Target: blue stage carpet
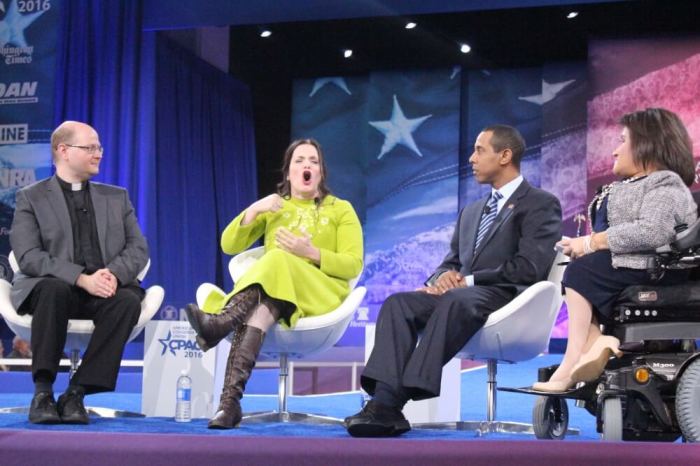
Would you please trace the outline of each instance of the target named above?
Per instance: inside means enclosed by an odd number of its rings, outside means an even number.
[[[28,423],[26,415],[6,414],[0,416],[0,429],[23,429],[39,431],[71,431],[137,433],[200,434],[219,436],[273,436],[342,438],[348,435],[342,427],[279,423],[265,424],[242,424],[240,428],[228,431],[207,430],[205,419],[196,419],[189,423],[175,423],[172,418],[133,418],[111,419],[92,418],[89,426],[38,426]],[[304,396],[294,396],[289,398],[289,407],[291,411],[321,414],[342,418],[359,410],[361,400],[358,392],[332,395]],[[461,420],[484,420],[486,415],[486,371],[484,367],[463,372]],[[538,367],[550,365],[559,361],[561,355],[551,355],[515,365],[498,365],[498,379],[501,386],[518,387],[528,385],[535,379]],[[531,396],[504,392],[498,392],[497,419],[531,423],[531,411],[535,398]],[[141,395],[136,393],[109,393],[87,396],[85,404],[132,411],[140,411]],[[570,426],[581,429],[581,435],[567,437],[566,441],[595,440],[599,438],[595,430],[595,419],[584,410],[576,408],[569,402]],[[414,429],[403,437],[419,440],[462,440],[475,438],[474,432],[463,432]],[[246,395],[243,399],[243,410],[249,412],[273,410],[277,407],[276,397],[269,395]],[[32,394],[0,393],[0,407],[28,405]],[[533,436],[520,435],[490,434],[486,439],[503,440],[508,439],[535,440]]]

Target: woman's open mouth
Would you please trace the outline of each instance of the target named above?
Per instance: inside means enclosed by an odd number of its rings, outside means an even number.
[[[304,182],[308,183],[311,179],[312,174],[311,173],[309,170],[305,170],[303,173],[303,178]]]

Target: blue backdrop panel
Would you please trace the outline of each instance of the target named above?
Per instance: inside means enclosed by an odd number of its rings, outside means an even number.
[[[142,228],[148,240],[152,262],[145,284],[157,283],[165,288],[163,317],[178,318],[180,308],[193,300],[197,285],[205,280],[230,288],[226,267],[228,260],[218,251],[219,236],[225,224],[255,197],[256,181],[251,103],[249,90],[229,76],[162,39],[156,48],[156,34],[142,32],[141,2],[137,0],[118,2],[95,2],[84,0],[66,0],[62,10],[56,94],[55,122],[72,119],[88,122],[98,130],[105,151],[98,180],[123,186],[128,189]]]
[[[543,69],[543,82],[549,88],[547,92],[552,98],[543,104],[542,125],[541,187],[557,195],[562,204],[564,225],[562,233],[574,237],[579,229],[573,218],[578,214],[585,214],[588,201],[586,191],[586,161],[587,101],[589,94],[589,89],[586,64],[582,62],[568,62],[546,65]]]
[[[10,251],[9,236],[15,205],[15,193],[19,189],[51,174],[51,157],[49,141],[53,120],[53,110],[57,28],[62,4],[59,0],[48,2],[32,2],[12,0],[2,2],[3,7],[0,11],[0,278],[11,280],[12,274],[7,257]],[[5,339],[5,348],[9,352],[12,334],[0,319],[0,339]]]
[[[128,0],[121,2],[94,2],[86,0],[66,0],[62,10],[56,85],[55,125],[65,120],[76,120],[89,123],[96,129],[105,148],[99,174],[95,180],[122,186],[128,190],[144,233],[148,238],[156,231],[155,216],[151,195],[155,172],[155,90],[154,33],[142,33],[140,1]],[[152,272],[147,278],[147,282],[154,282]]]
[[[224,228],[237,214],[255,200],[257,190],[251,96],[248,88],[230,76],[205,63],[169,40],[159,37],[157,52],[157,88],[156,127],[157,162],[153,200],[156,204],[158,230],[150,243],[155,275],[166,290],[164,317],[177,318],[172,309],[181,309],[186,303],[194,301],[197,286],[203,282],[213,282],[229,290],[232,286],[227,267],[229,258],[220,252],[219,237]]]
[[[365,226],[366,244],[366,261],[365,282],[369,286],[367,302],[372,320],[376,318],[379,306],[389,294],[421,287],[425,279],[444,257],[451,233],[447,226],[454,223],[457,214],[459,125],[460,82],[448,68],[426,71],[373,73],[370,78],[369,109],[370,125],[374,128],[369,135],[368,155],[369,159],[367,186],[369,209]]]
[[[367,124],[367,77],[323,77],[325,78],[295,81],[293,91],[292,126],[292,139],[311,137],[318,140],[324,150],[328,172],[328,183],[334,194],[351,202],[363,224],[366,216],[366,187],[364,181],[366,175],[367,157],[366,159],[367,132],[371,129]],[[279,157],[281,167],[282,154]]]
[[[364,225],[365,243],[365,269],[361,282],[369,288],[364,310],[357,315],[340,344],[361,344],[365,323],[375,319],[378,308],[388,294],[398,290],[412,289],[420,285],[429,271],[442,260],[457,211],[457,169],[459,126],[459,76],[449,70],[373,73],[369,76],[348,78],[332,77],[296,81],[294,87],[292,131],[294,137],[315,137],[324,146],[329,172],[329,184],[336,194],[351,201]],[[419,254],[423,261],[414,261]]]
[[[463,156],[459,161],[467,166],[460,171],[460,193],[459,197],[460,207],[489,194],[490,186],[478,184],[473,177],[468,158],[473,151],[473,145],[479,132],[486,126],[497,123],[510,125],[518,128],[526,141],[527,149],[521,162],[521,170],[525,178],[533,185],[540,186],[539,166],[542,116],[540,100],[542,89],[542,68],[532,68],[488,70],[472,71],[468,73],[468,105],[462,107],[462,140]]]
[[[351,199],[362,216],[365,235],[365,269],[362,281],[368,288],[367,297],[341,344],[362,344],[362,326],[376,318],[380,305],[389,294],[413,289],[421,284],[447,252],[458,209],[488,194],[490,187],[477,184],[468,161],[477,135],[486,125],[501,123],[517,126],[527,141],[527,149],[520,168],[527,181],[556,194],[562,201],[565,219],[565,233],[576,233],[573,217],[585,204],[585,174],[587,74],[585,62],[547,64],[541,67],[471,71],[463,73],[461,69],[402,72],[375,72],[366,77],[346,78],[339,77],[297,81],[295,85],[292,125],[295,136],[308,135],[318,137],[324,144],[335,190]]]

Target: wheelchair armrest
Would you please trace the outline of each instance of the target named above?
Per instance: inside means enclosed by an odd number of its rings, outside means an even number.
[[[665,254],[673,252],[681,252],[696,247],[700,247],[700,218],[686,229],[676,234],[674,241],[667,245],[662,246],[656,249],[656,253],[661,254]]]

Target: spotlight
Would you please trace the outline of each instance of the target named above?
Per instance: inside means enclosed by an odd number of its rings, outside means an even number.
[[[470,52],[471,51],[471,47],[467,44],[466,43],[462,43],[461,45],[460,43],[460,52],[464,54],[466,54]]]
[[[572,19],[578,16],[579,12],[575,11],[572,11],[568,13],[566,17],[568,19]]]
[[[353,50],[351,49],[344,49],[343,51],[343,55],[345,59],[352,57],[353,53]]]
[[[414,29],[417,25],[417,23],[413,22],[408,22],[407,24],[406,22],[405,29],[411,30],[409,29]]]
[[[260,33],[260,37],[265,38],[269,37],[272,35],[272,31],[271,31],[267,29],[262,29]]]

